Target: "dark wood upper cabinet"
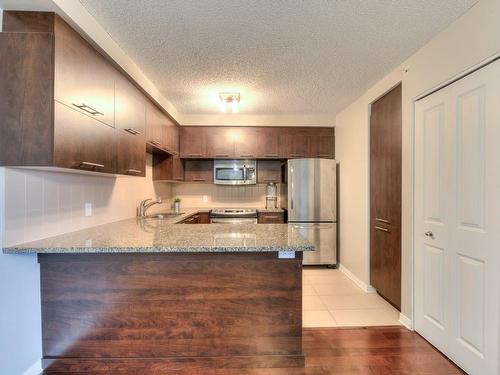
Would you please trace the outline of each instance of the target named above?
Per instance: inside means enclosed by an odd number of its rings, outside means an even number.
[[[170,155],[162,153],[160,154],[155,153],[153,156],[153,180],[158,181],[167,181],[180,182],[184,181],[184,163],[182,159],[177,155]]]
[[[335,139],[333,129],[329,128],[322,129],[318,129],[312,134],[308,136],[308,149],[307,156],[317,158],[334,158],[335,150]]]
[[[191,159],[203,158],[207,157],[206,148],[206,139],[205,135],[207,127],[191,127],[189,126],[180,128],[180,153],[181,157],[186,159],[193,158]]]
[[[185,160],[185,173],[184,177],[186,182],[211,183],[213,182],[213,174],[214,162],[211,160]]]
[[[163,130],[164,144],[167,151],[172,154],[179,154],[179,127],[175,124],[167,117],[166,120],[166,125]]]
[[[282,162],[279,160],[259,160],[257,164],[257,183],[262,184],[266,184],[271,182],[278,183],[282,183]]]
[[[280,157],[280,138],[283,132],[282,128],[262,127],[254,128],[256,139],[254,146],[256,150],[256,158],[261,159],[276,159]]]
[[[115,173],[115,130],[111,127],[101,124],[89,117],[78,112],[62,103],[56,102],[54,118],[55,125],[54,130],[54,166],[65,168],[73,168],[91,171],[110,173]]]
[[[115,72],[113,66],[76,32],[59,17],[55,17],[55,29],[54,33],[55,45],[55,74],[54,91],[55,99],[97,120],[110,126],[114,126],[114,83]]]
[[[150,145],[161,150],[166,151],[164,143],[165,143],[164,130],[167,124],[166,122],[166,118],[162,112],[153,103],[149,102],[146,107],[146,142]]]
[[[206,127],[205,130],[206,144],[207,150],[206,154],[208,158],[222,159],[227,158],[235,158],[235,137],[234,133],[235,129],[228,127]]]
[[[234,128],[227,130],[228,134],[227,138],[234,143],[234,154],[235,158],[242,159],[247,159],[245,158],[253,159],[257,158],[259,150],[258,148],[258,144],[260,140],[260,135],[257,129],[252,127],[242,127],[238,128]]]
[[[146,159],[145,132],[145,124],[146,110],[144,97],[133,84],[123,77],[117,74],[116,80],[115,103],[116,113],[115,115],[117,157],[117,173],[141,176],[145,176]]]

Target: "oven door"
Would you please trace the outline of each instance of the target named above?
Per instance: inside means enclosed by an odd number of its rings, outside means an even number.
[[[257,218],[243,218],[245,217],[239,218],[227,218],[215,217],[217,218],[212,218],[210,219],[210,223],[217,224],[257,224]]]

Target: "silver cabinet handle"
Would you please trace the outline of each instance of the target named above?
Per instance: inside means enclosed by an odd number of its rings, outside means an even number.
[[[193,178],[192,181],[200,182],[205,181],[207,180],[203,178]]]
[[[263,217],[263,219],[278,219],[279,217],[280,216],[274,215],[268,215],[264,214]]]
[[[102,164],[100,164],[89,162],[87,162],[83,161],[85,162],[80,162],[79,165],[80,166],[96,168],[103,168],[106,167]]]
[[[276,154],[264,154],[264,157],[277,157],[280,155]]]
[[[377,226],[375,226],[375,229],[385,232],[389,233],[390,231],[389,229]]]
[[[388,224],[391,223],[387,220],[379,218],[375,218],[375,222],[376,221]]]
[[[74,106],[94,116],[99,115],[104,115],[104,114],[87,105],[83,103],[79,104],[73,103],[73,107]]]
[[[188,157],[200,157],[203,155],[201,154],[187,154]]]
[[[142,172],[141,170],[131,169],[127,169],[126,172],[129,173],[137,174],[141,174]]]
[[[292,154],[294,153],[290,154],[291,157],[304,157],[304,154]]]
[[[123,129],[127,132],[133,135],[140,135],[141,133],[141,132],[133,128],[126,128],[128,129]]]
[[[230,155],[226,154],[215,154],[216,157],[227,157]]]
[[[255,155],[251,154],[241,154],[240,157],[252,157]]]
[[[434,238],[434,235],[432,231],[428,231],[423,234],[426,236],[432,238]]]
[[[160,142],[152,140],[149,140],[148,142],[154,145],[159,146],[160,146]]]

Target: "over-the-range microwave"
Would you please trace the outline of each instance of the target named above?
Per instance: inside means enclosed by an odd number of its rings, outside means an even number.
[[[247,185],[256,184],[256,160],[214,160],[214,184],[229,185]]]

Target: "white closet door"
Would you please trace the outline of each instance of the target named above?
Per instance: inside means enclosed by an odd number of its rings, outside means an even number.
[[[500,62],[495,62],[418,102],[416,106],[416,179],[415,222],[416,268],[415,273],[416,289],[415,324],[418,331],[470,374],[496,374],[500,373],[499,360],[500,329],[499,325],[500,273]]]

